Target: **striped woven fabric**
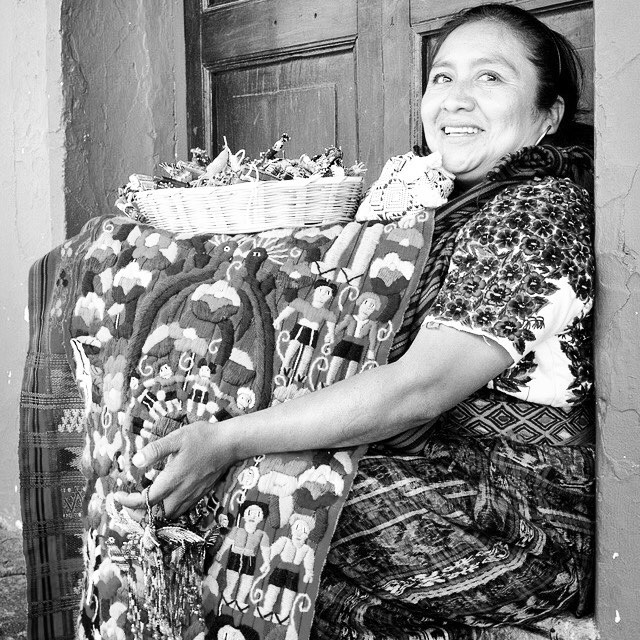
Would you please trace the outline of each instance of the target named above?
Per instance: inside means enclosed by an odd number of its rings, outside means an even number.
[[[537,630],[537,621],[565,609],[583,616],[591,607],[594,545],[594,459],[592,446],[560,447],[520,443],[502,438],[470,438],[451,434],[437,428],[433,430],[420,456],[367,456],[362,459],[354,485],[339,522],[325,568],[316,610],[315,631],[317,640],[328,640],[338,637],[374,640],[476,640],[482,627],[512,625]]]
[[[74,639],[79,596],[79,584],[83,573],[82,551],[82,506],[86,481],[80,472],[79,458],[84,445],[84,417],[83,405],[64,351],[62,331],[56,323],[56,307],[51,295],[58,268],[60,253],[52,252],[34,264],[30,272],[30,344],[25,368],[21,401],[21,426],[19,451],[21,500],[24,546],[27,568],[28,618],[28,638]]]

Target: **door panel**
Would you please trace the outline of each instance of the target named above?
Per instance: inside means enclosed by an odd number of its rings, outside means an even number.
[[[285,131],[292,137],[286,148],[287,154],[296,157],[304,153],[321,153],[326,146],[340,144],[347,159],[354,162],[357,154],[355,130],[354,68],[353,51],[321,57],[299,58],[285,62],[262,65],[257,74],[255,68],[248,67],[212,74],[211,86],[215,97],[216,127],[219,137],[225,135],[232,149],[245,148],[249,157],[259,157],[259,152],[267,149]]]
[[[356,76],[357,3],[353,0],[326,0],[322,4],[309,0],[299,0],[294,3],[283,0],[249,0],[241,3],[213,5],[203,11],[201,22],[201,49],[203,112],[201,125],[206,147],[217,150],[225,136],[232,149],[244,148],[250,157],[257,157],[285,132],[292,136],[285,151],[294,157],[304,153],[319,153],[332,144],[341,146],[348,164],[357,161]]]

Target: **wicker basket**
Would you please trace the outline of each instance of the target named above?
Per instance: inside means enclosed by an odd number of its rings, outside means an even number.
[[[347,222],[353,219],[362,194],[362,177],[325,178],[276,181],[254,181],[227,186],[159,189],[139,192],[135,197],[135,202],[140,212],[155,226],[169,231],[187,234],[214,233],[232,234],[257,232],[275,228],[308,226]]]

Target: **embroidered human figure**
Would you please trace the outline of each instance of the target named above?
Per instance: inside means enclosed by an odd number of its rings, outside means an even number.
[[[135,375],[130,378],[129,386],[132,393],[131,396],[128,407],[128,412],[131,418],[131,425],[132,431],[137,437],[145,430],[149,430],[153,423],[147,419],[143,412],[139,410],[138,405],[141,405],[139,398],[141,394],[137,396],[135,395],[141,387],[140,379]]]
[[[222,421],[229,418],[244,414],[255,405],[256,399],[254,391],[247,387],[240,387],[236,393],[235,398],[227,394],[222,393],[221,397],[228,401],[228,406],[219,409],[209,421]]]
[[[187,401],[187,412],[191,414],[196,406],[196,417],[202,417],[207,408],[213,414],[218,408],[217,404],[210,402],[210,396],[209,392],[214,388],[214,384],[211,379],[212,373],[212,366],[208,364],[205,360],[201,360],[198,364],[199,368],[197,373],[187,375],[184,381],[193,383]]]
[[[228,556],[226,568],[226,585],[222,595],[225,602],[230,605],[234,603],[239,609],[244,610],[248,607],[246,600],[250,590],[258,559],[258,552],[262,555],[263,563],[260,568],[260,573],[266,573],[269,568],[269,556],[270,544],[268,535],[258,527],[268,514],[268,508],[265,504],[247,500],[240,511],[242,526],[234,526],[226,536],[219,550],[209,571],[209,579],[205,580],[212,592],[217,595],[217,577],[222,567],[222,562],[224,555],[228,550]]]
[[[168,363],[164,363],[160,368],[158,381],[160,388],[157,393],[158,400],[164,403],[165,411],[166,414],[179,412],[182,408],[182,401],[179,397],[178,392],[177,383],[184,381],[184,376],[178,375],[174,375],[173,371]]]
[[[290,519],[290,536],[280,536],[271,547],[270,554],[271,565],[279,557],[277,564],[270,577],[262,605],[257,612],[263,617],[269,616],[272,612],[278,598],[281,593],[280,609],[275,619],[281,623],[285,623],[290,614],[296,597],[300,588],[300,576],[304,584],[308,584],[313,580],[315,556],[313,548],[306,543],[314,524],[313,517],[294,513]]]
[[[373,360],[375,355],[374,351],[376,342],[378,323],[371,319],[371,315],[381,308],[382,302],[377,294],[370,292],[363,292],[356,301],[357,310],[355,314],[346,316],[336,327],[336,334],[344,330],[344,337],[337,343],[332,352],[332,357],[326,379],[326,384],[330,384],[334,381],[343,362],[347,360],[348,364],[344,377],[348,378],[356,373],[366,346],[366,356],[368,360]]]
[[[300,315],[291,332],[290,339],[282,364],[280,373],[292,377],[297,376],[300,380],[306,376],[314,349],[317,345],[320,332],[326,323],[327,333],[324,340],[325,344],[330,344],[334,339],[335,327],[337,319],[336,314],[327,308],[330,304],[337,290],[337,285],[322,279],[315,281],[311,303],[299,297],[292,301],[278,316],[274,321],[274,326],[278,331],[281,327],[283,320],[296,312]]]
[[[146,409],[150,418],[155,421],[161,416],[166,415],[166,411],[160,402],[157,393],[160,386],[154,377],[146,380],[140,384],[140,379],[133,375],[130,382],[130,387],[134,392],[141,388],[141,392],[136,396],[136,400],[140,405]]]

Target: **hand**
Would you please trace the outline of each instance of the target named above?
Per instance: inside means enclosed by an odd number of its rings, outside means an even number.
[[[163,500],[166,517],[172,519],[184,514],[215,486],[216,482],[229,466],[236,461],[233,455],[233,430],[223,423],[214,425],[204,421],[198,421],[184,426],[157,440],[151,442],[132,457],[132,462],[141,469],[149,469],[162,460],[167,460],[164,468],[155,479],[148,491],[149,505],[154,506]],[[142,509],[146,507],[144,494],[117,492],[113,498],[129,509]]]

